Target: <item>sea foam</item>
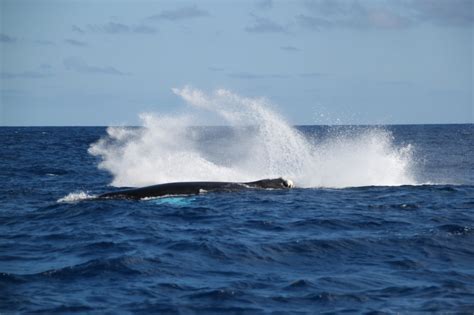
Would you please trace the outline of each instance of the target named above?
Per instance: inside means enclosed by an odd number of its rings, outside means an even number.
[[[263,98],[245,98],[222,88],[209,94],[191,87],[172,90],[181,97],[197,112],[218,116],[231,133],[215,134],[210,138],[205,136],[207,129],[194,127],[203,123],[194,115],[173,115],[141,114],[142,128],[108,127],[106,136],[90,146],[89,153],[102,158],[99,167],[113,174],[112,186],[139,186],[178,181],[248,181],[282,176],[293,180],[298,187],[344,187],[382,185],[386,186],[417,184],[412,174],[413,161],[411,145],[396,146],[390,132],[380,127],[357,128],[330,134],[322,140],[316,140],[303,134],[273,110],[269,101]]]
[[[92,199],[96,197],[95,195],[91,195],[85,192],[81,191],[77,192],[73,192],[57,200],[58,203],[72,203],[77,202],[83,200]]]

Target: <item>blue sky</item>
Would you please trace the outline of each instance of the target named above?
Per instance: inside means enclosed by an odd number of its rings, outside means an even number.
[[[186,110],[186,105],[170,89],[189,85],[207,91],[223,87],[247,97],[265,96],[293,124],[473,123],[474,0],[445,0],[355,1],[349,0],[291,1],[46,1],[0,0],[1,22],[0,125],[96,125],[137,124],[140,112],[169,113]]]

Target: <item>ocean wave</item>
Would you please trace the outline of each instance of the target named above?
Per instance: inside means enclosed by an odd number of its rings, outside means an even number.
[[[84,263],[76,265],[63,267],[62,268],[49,270],[33,275],[37,276],[62,279],[67,279],[76,278],[81,279],[85,277],[94,277],[99,276],[104,273],[112,273],[119,274],[123,276],[131,276],[135,275],[146,274],[149,266],[157,264],[161,262],[158,258],[145,258],[129,256],[123,256],[119,257],[106,259],[94,259]]]

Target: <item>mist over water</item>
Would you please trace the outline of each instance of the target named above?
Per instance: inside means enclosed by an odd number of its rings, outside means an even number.
[[[179,181],[246,181],[283,176],[292,179],[298,187],[347,187],[381,185],[385,186],[417,184],[413,174],[413,157],[411,145],[396,146],[390,132],[381,128],[351,129],[331,134],[321,139],[305,135],[287,123],[284,118],[271,109],[271,105],[266,99],[242,97],[226,90],[217,90],[210,94],[190,87],[172,90],[198,112],[219,117],[226,128],[195,127],[203,123],[194,115],[175,115],[141,114],[142,128],[108,127],[106,136],[90,146],[89,153],[102,158],[99,167],[113,174],[112,186],[140,186]]]

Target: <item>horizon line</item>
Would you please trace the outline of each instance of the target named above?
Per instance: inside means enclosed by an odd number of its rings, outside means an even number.
[[[289,126],[296,127],[324,126],[360,126],[364,127],[371,126],[408,126],[435,125],[473,125],[474,122],[458,122],[454,123],[391,123],[383,124],[385,123],[373,124],[293,124]],[[118,127],[139,128],[144,126],[136,125],[0,125],[0,128],[99,128]],[[188,127],[236,127],[231,125],[194,125]],[[245,127],[252,126],[254,125],[242,125],[239,127]]]

